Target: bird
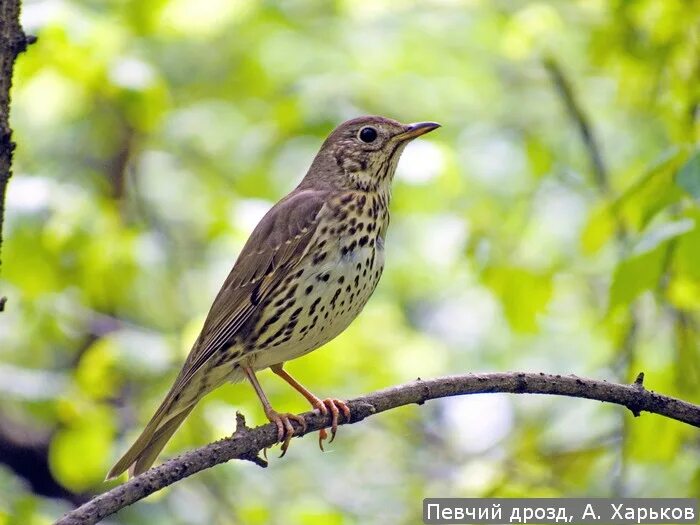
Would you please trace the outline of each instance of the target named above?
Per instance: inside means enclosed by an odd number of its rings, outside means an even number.
[[[320,399],[283,369],[285,362],[301,357],[320,347],[343,332],[361,311],[374,291],[384,268],[384,246],[388,226],[392,182],[400,156],[410,141],[441,126],[434,121],[405,124],[382,116],[363,116],[341,123],[324,141],[302,181],[266,213],[252,232],[213,302],[202,329],[170,390],[138,438],[107,474],[109,480],[127,471],[131,478],[151,467],[167,442],[200,400],[211,391],[228,382],[249,381],[258,397],[268,420],[276,425],[278,441],[284,456],[294,433],[293,420],[305,433],[306,425],[302,416],[274,411],[255,373],[269,368],[303,396],[319,414],[332,415],[331,442],[335,436],[340,417],[350,421],[350,409],[344,401],[333,398]],[[329,436],[324,428],[319,434],[320,447]]]

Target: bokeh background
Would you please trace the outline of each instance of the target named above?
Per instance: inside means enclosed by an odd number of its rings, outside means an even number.
[[[26,30],[40,38],[17,62],[12,113],[17,144],[15,174],[9,186],[1,287],[10,300],[0,319],[0,524],[46,524],[82,500],[115,484],[102,483],[106,471],[139,432],[167,390],[197,334],[211,301],[258,218],[301,179],[323,138],[338,122],[362,114],[381,114],[405,121],[436,120],[444,127],[406,149],[396,176],[385,276],[365,311],[341,337],[287,368],[319,395],[348,397],[422,377],[473,371],[542,371],[629,382],[642,370],[649,388],[698,403],[700,399],[700,181],[699,130],[700,4],[678,0],[603,1],[369,0],[304,1],[220,0],[25,0],[22,19]],[[482,395],[403,408],[343,429],[324,454],[313,437],[294,441],[289,453],[265,470],[238,461],[203,472],[107,519],[112,524],[419,524],[423,496],[700,496],[700,433],[692,427],[647,413],[637,419],[621,408],[583,400],[537,396]],[[249,385],[226,386],[205,399],[165,450],[164,458],[232,433],[237,409],[254,425],[266,421]],[[268,371],[260,377],[276,408],[306,411],[304,400]]]

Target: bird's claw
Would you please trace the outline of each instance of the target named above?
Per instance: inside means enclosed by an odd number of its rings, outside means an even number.
[[[331,432],[331,438],[328,443],[332,443],[335,438],[339,421],[340,413],[342,412],[347,422],[350,422],[351,413],[349,408],[345,402],[341,400],[333,398],[328,398],[323,400],[319,400],[315,405],[315,409],[320,413],[318,414],[325,416],[330,412],[332,417]],[[325,428],[319,431],[319,446],[323,452],[323,441],[328,438],[328,434]]]
[[[280,414],[273,410],[269,410],[266,414],[269,420],[275,424],[277,428],[277,438],[278,442],[282,443],[280,458],[285,455],[291,440],[295,433],[294,428],[291,423],[292,419],[301,426],[301,434],[306,432],[307,425],[305,419],[299,415],[288,413],[284,413]]]

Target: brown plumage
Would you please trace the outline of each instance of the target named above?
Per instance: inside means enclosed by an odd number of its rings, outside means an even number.
[[[259,396],[268,419],[276,423],[284,454],[294,431],[289,420],[296,420],[303,426],[303,419],[291,414],[280,414],[272,409],[255,376],[255,371],[269,367],[303,395],[318,410],[333,415],[333,437],[341,414],[349,418],[348,407],[338,399],[319,399],[288,375],[282,368],[284,362],[312,351],[338,335],[355,318],[371,295],[382,273],[384,236],[389,220],[388,209],[391,182],[400,154],[411,139],[437,128],[437,124],[429,122],[407,125],[383,117],[369,116],[347,121],[334,130],[325,141],[302,182],[269,211],[255,228],[213,303],[200,334],[168,394],[138,439],[109,472],[108,479],[127,471],[135,476],[150,467],[171,436],[202,397],[227,381],[239,381],[247,377]],[[320,444],[328,436],[321,431]]]

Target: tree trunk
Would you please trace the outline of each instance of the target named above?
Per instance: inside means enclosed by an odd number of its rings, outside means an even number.
[[[12,141],[12,131],[9,124],[10,94],[14,64],[16,57],[26,49],[27,45],[33,42],[36,38],[25,36],[19,22],[20,4],[19,0],[0,0],[0,249],[2,246],[6,188],[12,173],[11,171],[12,155],[15,145]],[[5,298],[0,296],[0,311],[4,309]]]

